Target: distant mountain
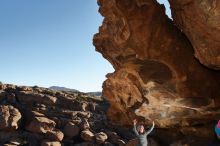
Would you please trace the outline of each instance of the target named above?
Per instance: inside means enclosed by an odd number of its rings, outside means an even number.
[[[61,91],[66,91],[77,92],[81,92],[75,89],[72,89],[64,87],[55,86],[51,86],[50,88],[49,86],[49,89]],[[102,94],[102,92],[98,91],[96,92],[87,92],[86,94],[90,95],[91,96],[101,96]]]
[[[50,88],[49,86],[49,89],[61,91],[67,91],[76,92],[80,92],[78,90],[74,89],[72,89],[64,87],[55,86],[51,86]]]
[[[86,93],[92,96],[101,96],[102,94],[103,93],[98,91],[96,92],[88,92]]]

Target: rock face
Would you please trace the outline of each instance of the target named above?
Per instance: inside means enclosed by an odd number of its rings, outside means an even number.
[[[218,1],[207,2],[208,0],[200,1],[196,0],[188,4],[180,0],[171,0],[171,5],[174,10],[174,23],[165,15],[165,10],[164,6],[157,3],[156,0],[99,0],[98,3],[100,7],[99,11],[104,18],[102,26],[99,29],[99,33],[95,35],[93,43],[98,51],[113,65],[115,72],[107,75],[107,79],[103,85],[103,96],[107,98],[111,106],[109,109],[108,114],[112,121],[124,125],[131,124],[133,118],[138,117],[147,124],[149,120],[155,120],[157,127],[163,127],[190,126],[209,122],[218,118],[220,101],[220,73],[216,71],[204,67],[204,65],[217,69],[219,66],[219,43],[218,30]],[[203,23],[203,15],[207,14],[207,10],[203,9],[208,9],[216,15],[209,16],[210,20]],[[190,18],[194,18],[198,12],[199,18],[192,22]],[[186,9],[180,12],[178,10],[189,6],[190,10]],[[193,49],[195,49],[196,55],[200,62],[195,58]],[[198,22],[195,21],[201,17],[202,20]],[[215,30],[211,37],[208,36]],[[204,13],[200,13],[200,8],[201,9]],[[200,40],[204,35],[207,36]],[[184,34],[178,28],[183,30]],[[193,11],[195,6],[196,11]]]
[[[169,0],[171,5],[172,10],[172,14],[175,24],[185,33],[192,44],[195,51],[195,55],[199,60],[201,63],[211,68],[220,70],[220,40],[219,42],[220,34],[220,4],[219,0],[185,0],[187,1],[179,0]]]
[[[49,131],[53,130],[55,127],[56,123],[52,120],[51,120],[46,117],[39,117],[35,116],[33,120],[26,126],[26,130],[27,130],[34,133],[47,133]]]
[[[18,109],[17,109],[12,106],[8,106],[0,105],[0,130],[16,130],[18,128],[18,124],[20,123],[18,123],[21,118],[21,115]]]

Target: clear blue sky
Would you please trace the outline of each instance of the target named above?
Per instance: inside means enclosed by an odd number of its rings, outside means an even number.
[[[1,21],[0,26],[0,53],[1,63],[0,80],[4,83],[9,83],[32,86],[36,85],[46,87],[57,85],[77,89],[81,91],[101,91],[101,87],[107,73],[114,71],[112,67],[100,54],[96,52],[92,42],[93,35],[98,32],[98,28],[101,24],[102,18],[98,12],[98,7],[95,0],[0,0],[0,17]]]

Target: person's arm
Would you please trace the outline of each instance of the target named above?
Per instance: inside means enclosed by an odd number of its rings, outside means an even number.
[[[137,120],[134,120],[133,123],[133,130],[136,136],[140,135],[139,134],[136,128]]]
[[[152,126],[145,134],[145,135],[149,135],[152,131],[153,130],[155,125],[153,120],[153,125]]]

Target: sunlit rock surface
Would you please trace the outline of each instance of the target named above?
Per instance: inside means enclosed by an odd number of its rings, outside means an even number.
[[[199,60],[200,62],[210,68],[216,69],[220,70],[220,14],[220,1],[218,0],[169,0],[171,5],[173,18],[175,23],[186,35],[192,44],[195,51],[195,55]]]
[[[205,65],[217,67],[216,63],[219,61],[210,62],[206,59],[206,61],[201,61],[201,57],[197,56],[204,65],[200,64],[194,55],[194,49],[198,52],[195,48],[194,41],[190,42],[192,37],[186,38],[189,36],[198,34],[195,32],[187,32],[186,35],[165,15],[165,10],[164,6],[159,4],[154,0],[99,0],[98,3],[100,7],[99,11],[104,18],[102,26],[99,29],[99,33],[96,34],[93,41],[97,51],[99,52],[113,65],[115,72],[107,75],[107,79],[103,85],[103,95],[107,98],[111,105],[108,114],[112,121],[124,125],[131,124],[132,119],[137,117],[148,124],[150,120],[155,120],[158,127],[165,127],[188,126],[206,123],[219,117],[220,110],[219,106],[220,102],[220,72],[206,68]],[[218,46],[218,43],[213,42],[211,48],[205,48],[218,56],[218,50],[216,53],[212,51],[212,46]],[[209,53],[204,53],[202,58],[209,58]],[[196,38],[195,44],[199,44],[202,39]],[[173,0],[172,8],[176,6]],[[216,34],[216,41],[220,41]],[[215,24],[211,25],[204,25],[212,27]],[[190,15],[192,19],[196,16]],[[191,8],[188,13],[192,12]],[[179,0],[177,4],[182,2]],[[204,26],[204,31],[207,29]]]

